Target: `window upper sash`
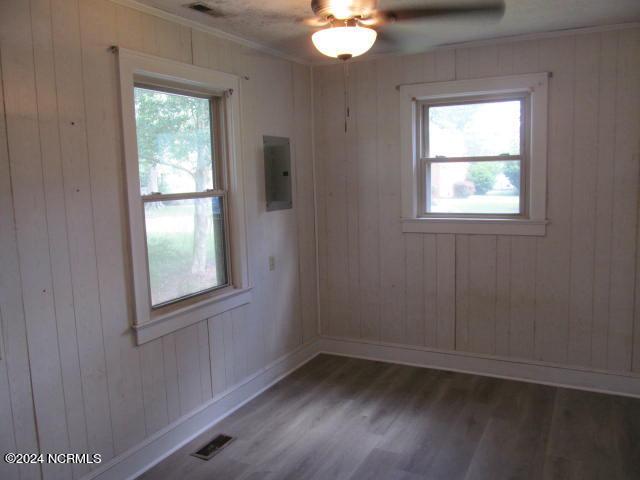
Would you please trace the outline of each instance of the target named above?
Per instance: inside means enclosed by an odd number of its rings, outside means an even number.
[[[467,158],[472,158],[476,161],[482,161],[520,159],[526,156],[527,142],[529,126],[528,116],[530,96],[529,92],[517,92],[519,93],[478,95],[467,96],[462,99],[455,98],[443,98],[415,101],[419,113],[416,117],[415,131],[417,144],[417,153],[421,159],[429,159],[433,161],[455,161],[462,162]],[[431,127],[429,117],[429,111],[434,108],[465,106],[503,103],[518,102],[520,114],[519,137],[518,152],[507,151],[496,152],[496,155],[466,155],[462,156],[430,155],[430,147]]]

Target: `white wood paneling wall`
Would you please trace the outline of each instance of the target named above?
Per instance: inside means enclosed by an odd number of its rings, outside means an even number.
[[[99,452],[108,461],[317,335],[314,199],[311,129],[311,75],[310,68],[279,59],[191,28],[104,0],[8,0],[0,2],[0,233],[0,316],[2,339],[0,370],[0,451]],[[250,244],[250,267],[254,292],[253,302],[136,348],[129,325],[132,313],[117,76],[117,61],[109,46],[114,45],[251,78],[242,82],[243,155]],[[261,148],[263,134],[291,137],[293,148],[294,210],[266,213]],[[89,466],[38,466],[10,467],[0,461],[0,478],[78,478],[89,471]],[[269,255],[276,257],[276,270],[268,271]]]
[[[637,242],[640,129],[640,29],[636,28],[440,50],[423,54],[365,60],[350,64],[351,113],[348,132],[344,133],[343,71],[340,65],[314,67],[314,88],[318,202],[320,305],[322,334],[547,362],[621,372],[640,372],[640,298],[637,294],[640,253]],[[397,84],[484,77],[546,71],[554,72],[550,84],[548,203],[549,228],[545,238],[400,233],[400,173]]]

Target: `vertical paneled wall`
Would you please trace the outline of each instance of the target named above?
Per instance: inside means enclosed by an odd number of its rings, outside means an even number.
[[[311,144],[311,69],[270,56],[199,31],[103,0],[8,0],[0,2],[0,239],[0,325],[2,334],[0,379],[0,452],[98,452],[107,461],[317,335],[313,174]],[[132,313],[116,56],[108,48],[113,45],[248,77],[242,81],[242,159],[244,166],[253,302],[136,348],[129,325]],[[293,148],[294,210],[266,213],[264,205],[264,185],[261,147],[263,134],[291,137]],[[78,478],[88,472],[89,466],[10,466],[0,462],[0,478]],[[276,270],[268,271],[268,256],[276,257]]]
[[[397,56],[351,63],[347,80],[351,104],[347,133],[344,129],[344,73],[341,65],[314,67],[314,86],[319,232],[319,270],[322,334],[579,366],[602,370],[640,373],[640,302],[638,291],[638,217],[640,125],[640,28],[631,28],[602,32],[445,50],[409,56]],[[554,73],[550,83],[548,163],[548,228],[546,237],[526,237],[400,233],[400,157],[397,84],[453,80],[545,71]]]

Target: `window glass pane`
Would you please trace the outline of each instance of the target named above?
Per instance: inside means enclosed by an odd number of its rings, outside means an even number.
[[[183,297],[219,286],[225,285],[227,281],[225,258],[223,207],[221,197],[151,202],[145,203],[145,220],[152,306],[156,306]]]
[[[521,161],[490,162],[474,162],[470,163],[452,162],[432,163],[430,171],[430,213],[441,213],[496,214],[518,214],[520,210],[520,171]]]
[[[448,106],[433,106],[428,109],[428,135],[429,149],[428,156],[434,158],[438,156],[455,157],[480,156],[495,156],[503,154],[520,155],[520,141],[521,101],[502,101]]]
[[[152,192],[173,193],[195,192],[213,188],[213,178],[211,134],[211,104],[210,99],[170,93],[135,86],[135,106],[141,194],[145,195]]]

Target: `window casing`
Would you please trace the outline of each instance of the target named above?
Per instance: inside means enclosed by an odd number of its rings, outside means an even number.
[[[143,343],[250,301],[245,216],[241,177],[239,109],[240,84],[237,76],[119,49],[120,82],[132,271],[135,309],[135,317],[132,322],[138,344]]]
[[[548,73],[518,76],[406,85],[399,88],[401,105],[402,199],[403,232],[544,235],[546,228],[546,134]],[[458,117],[484,111],[485,118],[500,120],[494,128],[475,124],[470,133],[458,124],[455,115],[443,116],[443,112],[459,110]],[[493,183],[483,183],[483,191],[477,195],[473,193],[477,186],[469,177],[471,169],[493,171]],[[502,186],[497,190],[487,191],[487,185],[494,185],[496,177]],[[431,148],[432,128],[435,133],[437,147]],[[438,117],[429,112],[440,112]],[[519,176],[513,173],[519,168]],[[507,181],[507,166],[510,171]]]

